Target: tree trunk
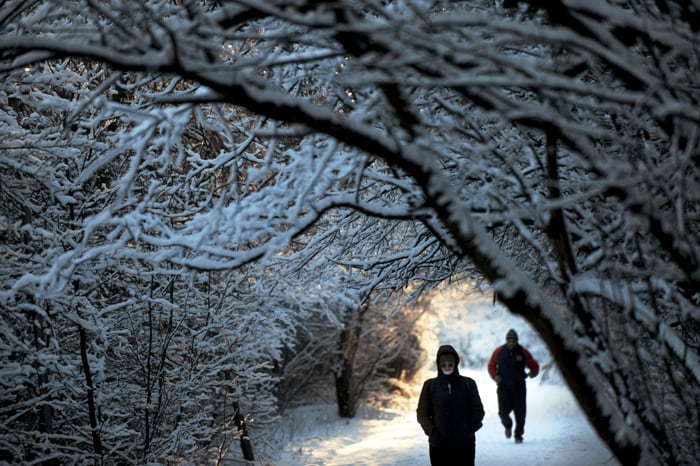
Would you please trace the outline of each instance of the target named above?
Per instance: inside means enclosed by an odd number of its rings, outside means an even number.
[[[242,453],[245,460],[254,461],[254,456],[252,447],[252,443],[248,434],[244,416],[242,415],[238,401],[233,403],[235,413],[234,418],[238,430],[240,434],[240,441]]]
[[[96,405],[94,395],[94,388],[91,371],[87,354],[87,348],[86,333],[84,327],[79,327],[80,341],[80,345],[81,357],[87,390],[87,400],[89,415],[89,420],[91,429],[94,452],[102,459],[103,454],[101,442],[101,438],[99,432],[96,413]],[[103,464],[101,460],[99,464]]]
[[[339,344],[342,356],[342,360],[335,376],[335,385],[339,417],[352,418],[355,416],[358,399],[353,387],[353,370],[357,355],[362,328],[362,317],[364,313],[364,307],[359,309],[356,308],[352,310],[344,328],[340,335],[340,339]]]

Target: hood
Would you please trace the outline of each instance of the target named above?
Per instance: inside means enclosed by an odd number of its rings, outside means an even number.
[[[456,358],[456,362],[454,374],[458,374],[458,368],[460,359],[458,354],[456,350],[450,345],[443,345],[438,348],[436,359],[436,363],[438,375],[442,375],[439,366],[439,360],[442,355],[448,354],[452,354]]]

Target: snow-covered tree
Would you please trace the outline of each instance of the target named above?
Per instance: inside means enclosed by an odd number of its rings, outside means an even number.
[[[481,1],[447,2],[418,0],[154,2],[106,1],[6,2],[0,11],[3,200],[3,258],[13,259],[3,270],[2,305],[15,310],[3,324],[15,344],[32,345],[24,353],[36,359],[24,364],[20,355],[4,349],[3,363],[26,378],[30,367],[42,367],[28,384],[41,389],[40,400],[51,400],[49,376],[69,366],[51,359],[52,331],[62,318],[85,329],[71,286],[87,289],[110,269],[87,275],[92,264],[138,258],[165,275],[167,270],[230,271],[278,254],[335,209],[350,209],[375,218],[400,219],[416,227],[414,244],[435,245],[434,253],[400,254],[367,262],[368,269],[414,274],[464,273],[474,266],[512,312],[523,315],[541,334],[593,426],[622,463],[692,464],[698,456],[700,397],[698,263],[699,45],[700,7],[692,1]],[[30,409],[47,408],[38,418],[47,423],[55,406],[35,402]],[[43,203],[31,189],[40,186]],[[77,205],[85,212],[69,216]]]

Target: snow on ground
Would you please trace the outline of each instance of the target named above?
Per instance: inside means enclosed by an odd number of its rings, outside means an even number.
[[[423,379],[437,374],[433,357],[439,344],[452,344],[461,355],[460,373],[476,380],[486,412],[484,426],[476,433],[476,464],[480,466],[506,466],[513,465],[620,466],[592,429],[568,390],[551,367],[551,357],[544,345],[525,321],[484,300],[465,297],[465,292],[442,293],[432,304],[433,311],[426,315],[423,346],[431,356],[426,363]],[[416,382],[416,397],[399,404],[396,409],[379,412],[365,408],[359,409],[355,419],[338,418],[336,405],[321,405],[298,408],[287,415],[286,423],[288,441],[275,464],[281,466],[303,466],[380,465],[412,466],[429,465],[427,439],[416,421],[415,409],[422,379]],[[510,327],[518,331],[521,343],[529,349],[544,368],[542,375],[528,381],[528,409],[523,444],[515,444],[512,439],[506,439],[497,414],[496,386],[486,372],[486,362],[495,347],[504,342],[505,334]]]

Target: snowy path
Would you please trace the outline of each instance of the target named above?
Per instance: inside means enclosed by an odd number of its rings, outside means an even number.
[[[537,379],[528,381],[528,413],[524,443],[519,445],[505,438],[497,413],[495,386],[484,372],[461,371],[476,380],[487,413],[483,427],[477,434],[476,464],[480,466],[534,466],[555,465],[578,466],[620,465],[595,434],[568,391],[564,387],[538,383]],[[316,407],[302,415],[297,431],[278,461],[277,465],[329,465],[373,465],[421,466],[429,464],[427,452],[427,439],[415,420],[415,403],[407,406],[408,412],[386,416],[388,419],[361,419],[345,420],[337,417],[334,406]]]
[[[483,299],[475,300],[463,289],[456,288],[453,292],[441,292],[433,301],[434,312],[427,314],[421,343],[429,355],[433,354],[440,344],[452,344],[464,359],[470,355],[480,370],[470,370],[460,367],[460,373],[476,380],[486,413],[483,427],[476,434],[476,466],[620,466],[593,430],[563,382],[543,381],[544,374],[527,381],[527,417],[523,444],[514,444],[513,439],[506,439],[497,414],[496,386],[486,373],[485,362],[496,344],[502,344],[507,329],[516,327],[524,345],[528,347],[541,364],[552,364],[546,348],[526,321]],[[338,418],[335,405],[313,406],[296,411],[286,425],[294,425],[294,431],[286,435],[289,441],[277,462],[276,466],[390,466],[429,466],[427,438],[417,423],[415,413],[417,398],[408,402],[400,413],[388,413],[379,420],[374,412],[351,420]],[[436,374],[435,361],[426,361],[423,380]]]

